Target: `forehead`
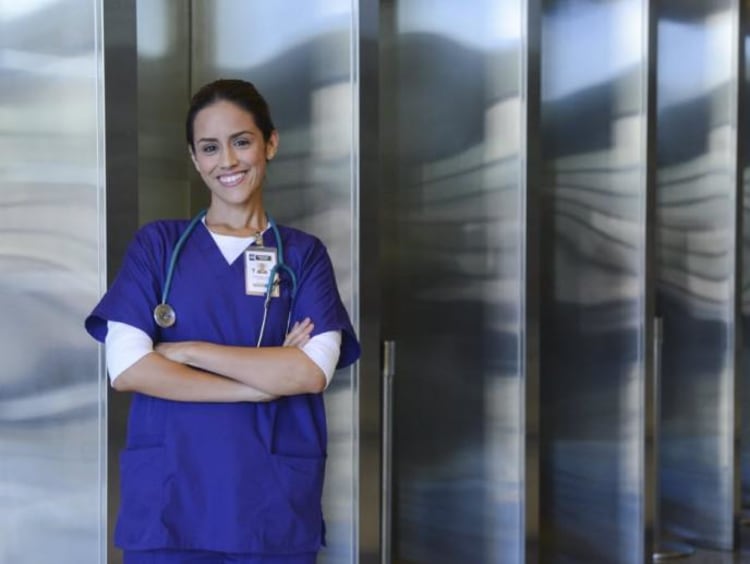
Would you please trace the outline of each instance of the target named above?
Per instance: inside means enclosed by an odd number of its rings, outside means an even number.
[[[230,134],[244,130],[254,131],[258,130],[253,114],[244,108],[232,102],[221,100],[213,103],[202,109],[196,114],[193,125],[196,137],[214,136],[220,133]]]

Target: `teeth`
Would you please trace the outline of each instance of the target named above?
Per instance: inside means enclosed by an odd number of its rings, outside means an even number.
[[[241,180],[244,176],[244,173],[237,173],[235,174],[219,176],[218,179],[222,184],[231,185],[235,184]]]

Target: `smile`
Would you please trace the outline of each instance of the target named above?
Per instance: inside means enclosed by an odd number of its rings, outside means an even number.
[[[232,187],[237,185],[242,182],[247,172],[239,172],[241,173],[236,173],[218,176],[217,179],[223,186],[228,187]]]

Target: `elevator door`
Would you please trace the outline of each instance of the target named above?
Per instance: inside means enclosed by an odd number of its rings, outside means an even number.
[[[660,476],[663,528],[700,545],[730,550],[736,541],[736,526],[738,475],[736,444],[736,390],[739,366],[735,348],[737,335],[737,191],[738,157],[736,139],[738,129],[737,94],[738,3],[727,0],[705,0],[689,4],[676,0],[659,2],[658,17],[659,40],[657,178],[657,308],[664,321]]]
[[[91,563],[100,562],[104,540],[102,495],[107,487],[102,476],[104,452],[103,427],[105,422],[104,379],[98,347],[83,331],[83,318],[96,301],[104,282],[103,247],[104,139],[104,47],[101,35],[103,1],[49,0],[42,2],[16,2],[1,0],[0,5],[0,564]]]
[[[396,341],[393,418],[394,440],[393,448],[392,545],[394,563],[517,562],[521,560],[523,535],[522,512],[522,321],[524,313],[522,168],[521,13],[518,3],[489,0],[465,4],[444,0],[381,3],[381,122],[384,204],[382,237],[384,294],[384,335]]]

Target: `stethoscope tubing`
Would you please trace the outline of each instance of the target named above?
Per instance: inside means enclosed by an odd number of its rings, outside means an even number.
[[[295,272],[285,263],[283,243],[279,230],[273,218],[267,215],[267,220],[273,232],[277,247],[277,263],[270,272],[266,288],[263,306],[264,311],[258,340],[256,346],[260,347],[263,338],[274,285],[276,276],[283,271],[289,276],[291,283],[291,298],[285,333],[288,333],[291,321],[291,317],[297,290],[297,278]],[[171,253],[161,297],[161,302],[156,308],[164,307],[171,311],[174,323],[175,316],[174,311],[168,304],[168,298],[178,258],[184,245],[196,226],[206,214],[208,210],[201,210],[190,222],[185,230],[181,235]]]
[[[172,251],[166,275],[164,287],[162,293],[161,303],[166,305],[171,285],[177,260],[185,243],[196,226],[206,214],[208,210],[201,210],[190,222],[185,230],[181,235]]]

